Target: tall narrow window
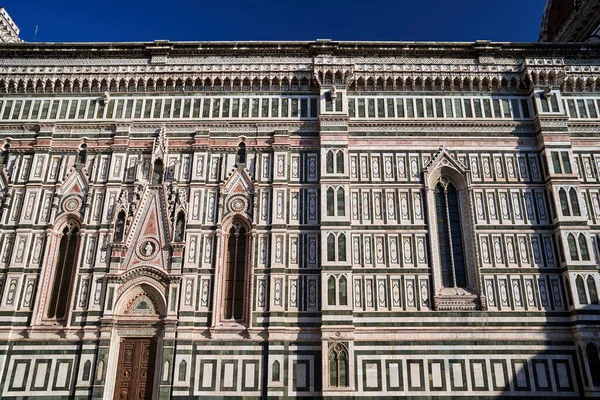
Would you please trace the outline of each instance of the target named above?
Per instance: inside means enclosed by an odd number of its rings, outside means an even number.
[[[566,192],[564,188],[559,189],[559,197],[563,216],[570,216],[570,212],[568,204],[567,196]]]
[[[335,261],[335,237],[332,233],[328,235],[327,240],[327,261]]]
[[[569,156],[568,152],[563,152],[561,153],[562,163],[564,168],[564,172],[567,174],[571,174],[572,172],[572,170]]]
[[[577,276],[576,281],[576,286],[579,302],[579,303],[583,305],[588,304],[587,297],[585,292],[585,288],[583,279],[581,276]]]
[[[120,211],[117,217],[116,225],[115,226],[115,230],[114,241],[117,242],[122,242],[124,238],[125,224],[125,213],[124,211]]]
[[[85,164],[87,156],[87,146],[85,143],[81,145],[80,148],[78,155],[78,161],[76,161],[80,164]]]
[[[345,346],[339,343],[335,343],[331,348],[329,354],[329,377],[330,387],[347,387],[349,375],[348,352]]]
[[[185,381],[186,376],[187,372],[187,364],[185,360],[182,360],[179,365],[178,374],[178,381],[182,382]]]
[[[593,386],[600,386],[600,361],[598,352],[598,348],[592,343],[588,343],[586,347],[586,353],[588,361],[589,370],[591,375]]]
[[[229,234],[227,251],[228,255],[228,260],[225,280],[224,305],[223,311],[224,319],[231,320],[239,320],[243,319],[244,278],[246,267],[246,231],[240,222],[234,222]]]
[[[588,261],[590,260],[589,249],[588,251],[587,241],[585,235],[581,234],[578,237],[578,239],[580,251],[582,261]]]
[[[330,187],[329,189],[328,187],[326,194],[326,198],[327,216],[334,216],[335,212],[334,199],[335,198],[334,189]]]
[[[591,304],[598,304],[599,302],[598,295],[595,282],[593,277],[590,274],[587,279],[587,284],[590,301]]]
[[[336,289],[336,284],[334,276],[330,276],[328,279],[328,286],[327,290],[328,296],[328,305],[335,305]]]
[[[152,180],[152,184],[162,184],[164,175],[164,165],[162,160],[161,159],[157,159],[154,164]]]
[[[442,283],[444,287],[467,287],[467,283],[466,268],[464,259],[462,239],[461,236],[462,232],[460,220],[458,197],[458,193],[452,183],[441,181],[435,188],[435,198],[437,222],[440,260],[442,276]]]
[[[573,213],[574,216],[581,216],[580,208],[579,206],[578,197],[575,189],[571,188],[569,191],[569,195],[571,203],[571,206]]]
[[[346,260],[346,237],[343,233],[338,236],[338,261],[342,261],[345,262]]]
[[[342,151],[338,151],[336,155],[336,172],[339,173],[344,173],[344,154]]]
[[[67,225],[62,232],[55,269],[48,310],[47,314],[48,318],[54,318],[58,320],[64,319],[67,315],[68,303],[71,291],[76,263],[76,256],[78,241],[78,228],[76,224],[71,221]]]
[[[553,165],[554,172],[555,174],[559,174],[562,173],[562,169],[560,163],[559,152],[551,152],[551,156]]]
[[[238,146],[237,161],[238,166],[242,166],[245,165],[246,161],[246,147],[245,143],[241,142]]]
[[[567,237],[567,241],[569,249],[570,255],[571,260],[575,261],[579,261],[579,257],[577,249],[577,246],[575,238],[573,234],[569,234]]]
[[[333,152],[334,151],[330,150],[326,153],[326,172],[329,173],[333,173],[334,171],[334,157]]]
[[[346,306],[347,304],[347,280],[345,276],[341,276],[339,280],[339,291],[338,289],[339,295],[339,305]]]
[[[280,380],[280,364],[277,360],[273,362],[272,369],[272,379],[270,379],[274,382],[279,382]]]
[[[337,193],[337,216],[345,216],[345,196],[344,189],[342,188],[338,188]]]

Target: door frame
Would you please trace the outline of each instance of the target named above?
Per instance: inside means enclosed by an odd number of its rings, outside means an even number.
[[[121,341],[125,338],[142,338],[155,339],[156,345],[156,357],[154,365],[154,371],[152,387],[152,400],[158,400],[160,375],[162,363],[162,354],[164,334],[162,323],[150,324],[142,324],[136,325],[131,323],[126,325],[117,325],[112,328],[111,337],[109,348],[109,354],[106,371],[104,394],[103,398],[106,400],[113,400],[118,367],[118,361]]]

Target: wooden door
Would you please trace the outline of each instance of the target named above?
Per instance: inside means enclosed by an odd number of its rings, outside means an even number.
[[[127,338],[122,340],[120,346],[115,389],[114,400],[150,400],[152,397],[152,392],[156,353],[156,341],[152,338]]]

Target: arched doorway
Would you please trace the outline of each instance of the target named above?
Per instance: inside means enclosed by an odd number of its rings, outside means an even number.
[[[158,289],[149,283],[141,283],[125,290],[117,302],[110,348],[110,357],[106,383],[106,398],[111,398],[115,400],[149,400],[158,399],[158,385],[162,356],[162,347],[164,328],[163,318],[166,310],[165,300]]]

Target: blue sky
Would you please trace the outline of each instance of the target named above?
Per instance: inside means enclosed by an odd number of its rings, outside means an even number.
[[[1,3],[11,15],[21,30],[21,39],[33,41],[35,26],[39,26],[37,41],[152,41],[158,39],[177,41],[244,40],[313,40],[319,38],[339,40],[440,41],[470,41],[481,40],[504,41],[537,41],[545,0],[366,0],[319,0],[206,1],[110,0],[81,1],[67,0],[5,0]]]

